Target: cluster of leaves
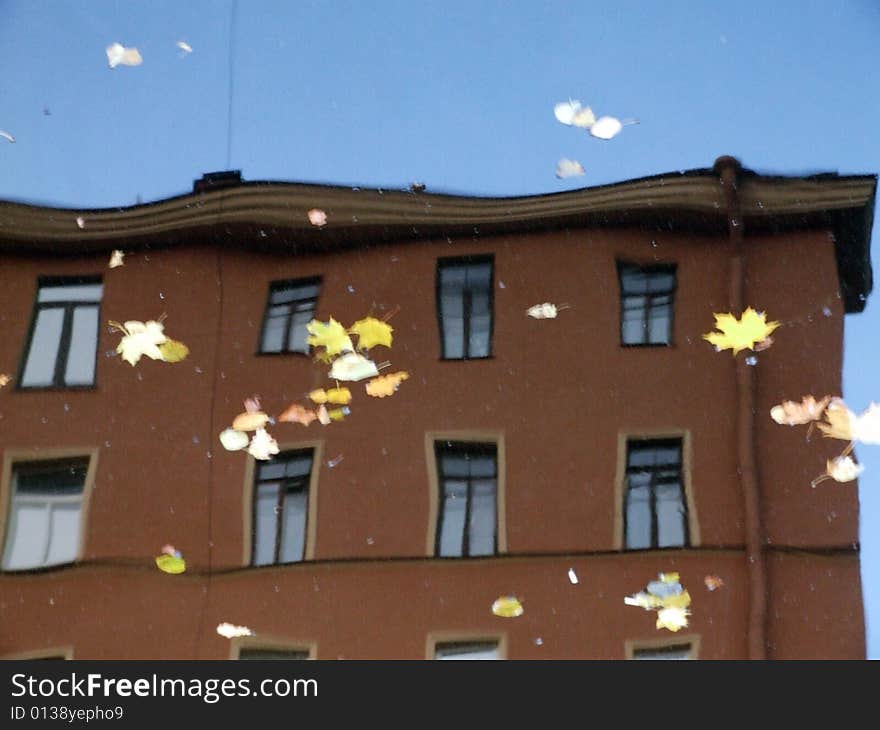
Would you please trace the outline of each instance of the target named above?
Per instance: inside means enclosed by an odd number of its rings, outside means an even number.
[[[857,478],[865,468],[853,460],[850,454],[856,443],[880,445],[880,404],[872,403],[860,416],[849,409],[841,398],[827,396],[817,401],[813,395],[806,395],[799,403],[795,401],[785,401],[771,409],[770,416],[777,424],[793,426],[809,424],[807,438],[815,425],[825,436],[849,442],[840,455],[826,461],[826,471],[811,482],[813,487],[828,478],[840,482],[848,482]]]
[[[369,317],[359,320],[347,329],[332,317],[328,322],[313,320],[308,324],[308,344],[319,350],[316,359],[332,366],[328,375],[336,381],[336,387],[315,389],[307,394],[310,404],[292,403],[276,418],[279,423],[297,423],[307,427],[316,420],[324,426],[343,419],[349,414],[352,395],[349,387],[339,386],[339,381],[357,381],[371,377],[365,388],[368,395],[375,397],[391,396],[410,375],[403,371],[379,377],[378,366],[363,353],[378,345],[390,347],[392,343],[392,327],[385,322]],[[261,410],[259,398],[255,396],[245,400],[245,411],[235,418],[231,426],[220,434],[221,444],[228,450],[247,450],[255,459],[268,460],[279,451],[277,442],[266,429],[266,425],[277,421]],[[357,337],[357,350],[351,336]],[[253,430],[253,436],[247,436]]]
[[[188,356],[189,350],[184,343],[168,338],[164,333],[163,316],[158,320],[150,320],[145,323],[140,321],[127,321],[123,324],[113,321],[108,322],[112,330],[122,333],[123,337],[116,349],[117,354],[121,354],[122,359],[134,366],[138,363],[141,357],[145,355],[152,359],[172,363],[181,361]]]
[[[826,468],[824,473],[812,481],[812,487],[827,478],[840,482],[855,480],[864,469],[849,456],[856,441],[864,443],[880,443],[880,406],[873,404],[860,417],[848,409],[840,398],[825,397],[818,400],[812,395],[806,395],[800,402],[786,401],[773,407],[770,412],[771,418],[779,424],[792,426],[809,424],[808,438],[814,426],[818,426],[825,436],[846,440],[850,443],[839,456],[826,461]],[[781,325],[778,321],[768,322],[765,314],[748,307],[738,320],[732,313],[714,314],[717,332],[706,333],[702,337],[715,346],[718,352],[729,348],[734,356],[744,350],[762,351],[772,344],[771,334]]]
[[[605,116],[597,118],[590,107],[582,106],[580,101],[570,99],[566,102],[560,102],[554,106],[554,116],[561,124],[586,130],[592,137],[604,140],[609,140],[616,136],[627,125],[638,124],[638,120],[633,119],[620,121],[617,117]],[[557,164],[556,177],[562,179],[584,175],[585,171],[580,162],[566,158],[561,158]]]
[[[688,626],[689,607],[691,602],[691,598],[687,590],[683,589],[677,572],[670,573],[660,573],[657,580],[648,583],[646,590],[624,598],[624,604],[657,611],[656,629],[665,628],[672,632],[676,632]]]
[[[246,449],[255,459],[268,460],[275,454],[279,453],[279,448],[276,440],[266,431],[266,425],[275,421],[262,410],[259,397],[254,396],[244,400],[245,411],[237,415],[229,428],[225,429],[219,436],[221,444],[228,450],[232,451]],[[253,436],[248,436],[248,432],[253,432]]]

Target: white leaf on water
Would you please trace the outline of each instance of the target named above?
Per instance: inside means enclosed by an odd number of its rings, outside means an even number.
[[[127,48],[117,42],[112,44],[105,49],[108,59],[108,64],[111,69],[119,65],[136,66],[141,65],[143,60],[137,48]]]
[[[556,169],[555,174],[557,178],[563,179],[571,177],[584,175],[585,171],[582,165],[577,161],[566,158],[559,159]]]

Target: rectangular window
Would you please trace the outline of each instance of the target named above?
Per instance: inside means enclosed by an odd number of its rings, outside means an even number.
[[[655,440],[631,440],[627,442],[627,453],[624,516],[625,545],[627,549],[645,549],[687,546],[689,542],[687,514],[682,477],[682,439],[659,439]]]
[[[264,648],[253,648],[245,649],[243,648],[239,650],[238,660],[306,660],[310,659],[310,654],[309,650],[299,650]]]
[[[11,495],[3,557],[3,570],[14,570],[34,568],[69,563],[76,560],[79,550],[84,487],[90,459],[84,458],[13,463],[11,475]]]
[[[672,338],[673,306],[676,285],[676,265],[663,265],[641,266],[618,262],[618,269],[621,297],[621,344],[626,345],[670,345]]]
[[[435,443],[439,492],[438,521],[436,535],[436,555],[443,557],[462,557],[492,555],[496,554],[497,542],[497,512],[496,503],[497,481],[497,449],[495,444],[444,441]]]
[[[264,318],[259,349],[260,353],[305,353],[309,352],[307,325],[314,317],[322,279],[316,277],[304,279],[271,282]]]
[[[632,659],[637,660],[689,660],[693,658],[693,644],[689,643],[673,644],[655,647],[633,648]]]
[[[499,660],[499,650],[498,643],[493,641],[463,641],[459,642],[436,643],[434,659],[439,660]]]
[[[252,565],[260,565],[297,562],[304,560],[306,544],[309,488],[313,459],[313,449],[281,452],[269,462],[257,464],[254,489]]]
[[[33,315],[27,352],[25,356],[19,384],[21,388],[77,387],[94,385],[99,324],[99,311],[102,294],[101,277],[82,277],[74,278],[42,277],[38,281],[38,292]]]
[[[493,260],[491,256],[449,259],[439,259],[437,269],[437,303],[443,359],[474,359],[490,357],[493,326]]]

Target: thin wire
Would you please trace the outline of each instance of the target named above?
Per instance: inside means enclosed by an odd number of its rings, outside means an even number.
[[[232,115],[233,111],[234,85],[234,47],[238,0],[232,0],[229,33],[229,64],[228,73],[229,77],[228,96],[228,108],[227,117],[228,121],[227,130],[227,144],[226,165],[225,169],[229,170],[231,165],[232,129],[233,121]]]

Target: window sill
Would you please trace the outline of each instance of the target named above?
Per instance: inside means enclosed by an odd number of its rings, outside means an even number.
[[[55,385],[45,386],[26,386],[16,385],[12,392],[58,392],[81,391],[93,391],[98,389],[95,383],[90,385],[81,385],[59,386]]]
[[[620,343],[620,348],[633,349],[643,348],[647,349],[666,348],[672,349],[676,347],[674,343]]]
[[[494,360],[496,356],[490,355],[486,356],[480,357],[465,357],[453,358],[443,357],[439,358],[439,362],[458,362],[479,361]]]
[[[253,354],[256,357],[270,357],[289,356],[310,357],[310,353],[307,352],[295,351],[263,352],[259,351]]]

